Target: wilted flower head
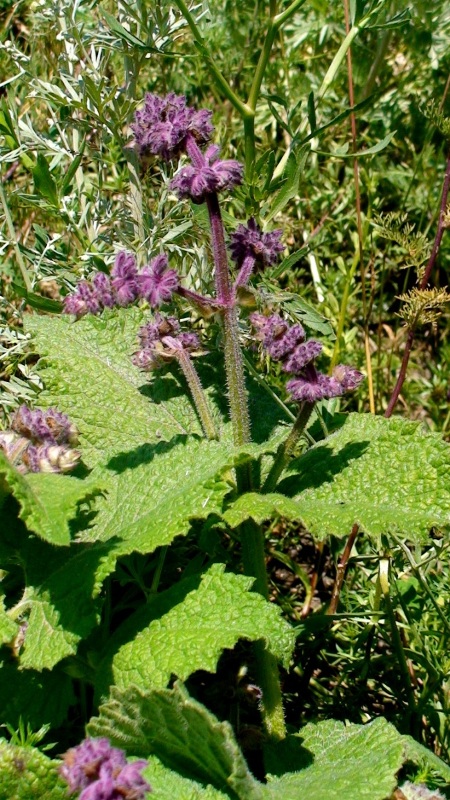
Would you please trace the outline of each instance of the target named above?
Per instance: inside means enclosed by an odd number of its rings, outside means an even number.
[[[150,154],[159,155],[168,160],[184,151],[188,135],[192,136],[199,144],[207,143],[210,139],[214,129],[211,123],[211,112],[206,109],[197,110],[186,106],[186,97],[171,93],[163,97],[149,93],[145,96],[144,107],[135,113],[135,122],[131,125],[141,157]]]
[[[133,356],[133,363],[141,369],[147,371],[155,369],[172,360],[180,357],[183,352],[200,354],[201,350],[199,338],[194,332],[182,332],[178,320],[173,317],[164,316],[156,313],[153,321],[140,328],[138,336],[141,347]]]
[[[49,444],[67,444],[74,445],[78,443],[78,431],[76,427],[65,414],[52,407],[46,410],[36,409],[32,410],[23,404],[15,413],[11,422],[11,426],[12,430],[34,442],[45,442]]]
[[[72,447],[78,442],[78,430],[70,421],[66,415],[54,408],[50,408],[45,411],[38,409],[32,410],[23,405],[16,412],[12,419],[10,430],[0,431],[0,448],[18,471],[24,474],[28,472],[46,472],[63,473],[71,471],[76,467],[80,460],[81,456],[80,452]]]
[[[237,160],[220,160],[218,157],[220,150],[218,146],[212,145],[206,151],[202,159],[202,163],[188,165],[182,168],[171,182],[171,188],[177,192],[180,198],[190,198],[194,203],[199,204],[205,201],[207,195],[230,189],[242,182],[243,172],[243,166]]]
[[[140,774],[141,770],[148,765],[145,760],[138,760],[128,764],[123,750],[112,747],[107,738],[99,739],[87,739],[77,746],[66,751],[60,771],[61,776],[68,784],[69,793],[80,792],[78,800],[144,800],[146,793],[151,792],[151,787]]]
[[[142,270],[138,277],[140,296],[146,299],[152,307],[157,307],[171,299],[173,294],[177,289],[179,285],[179,280],[177,272],[172,269],[168,269],[168,260],[166,254],[161,254],[156,257],[146,266]]]
[[[247,225],[240,224],[230,238],[230,249],[233,260],[241,267],[246,257],[251,256],[260,266],[265,267],[275,263],[285,246],[281,243],[282,230],[278,229],[264,234],[254,218],[250,218]]]

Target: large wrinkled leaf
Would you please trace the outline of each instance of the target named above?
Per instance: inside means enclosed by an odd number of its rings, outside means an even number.
[[[317,800],[381,800],[386,800],[397,786],[397,774],[405,761],[401,736],[392,725],[381,718],[367,725],[346,725],[342,722],[331,720],[317,724],[309,724],[300,731],[299,738],[304,749],[297,761],[300,772],[292,772],[280,778],[272,778],[268,787],[270,800],[297,800],[302,797]]]
[[[60,660],[76,651],[79,640],[88,634],[97,621],[99,613],[99,594],[104,570],[108,574],[111,549],[114,545],[114,541],[89,545],[73,544],[69,547],[54,547],[27,532],[22,522],[14,517],[14,507],[8,502],[2,512],[2,520],[5,524],[5,531],[0,543],[0,565],[2,569],[13,570],[19,579],[21,571],[25,584],[20,603],[21,619],[27,624],[19,657],[20,666],[39,670],[52,668]]]
[[[4,607],[4,602],[3,597],[0,593],[0,645],[11,642],[11,641],[18,632],[19,628],[18,624],[8,615]]]
[[[232,790],[242,800],[261,800],[264,796],[263,788],[252,776],[237,744],[230,723],[220,722],[203,706],[188,696],[184,689],[177,685],[171,690],[142,691],[135,687],[129,687],[124,693],[113,687],[110,700],[100,708],[100,716],[91,720],[88,726],[89,736],[107,736],[113,745],[125,749],[128,754],[146,758],[150,754],[157,756],[165,766],[205,785],[211,784],[217,789],[226,793]]]
[[[15,745],[0,740],[0,800],[65,800],[67,796],[67,785],[59,776],[58,769],[60,762],[51,759],[35,748]]]
[[[223,498],[230,486],[215,477],[229,463],[233,448],[229,426],[218,407],[213,407],[216,420],[222,434],[222,442],[208,441],[204,437],[186,387],[171,374],[159,376],[149,383],[131,363],[131,355],[136,347],[136,333],[143,320],[142,311],[131,309],[100,318],[86,318],[74,324],[63,318],[31,318],[27,326],[35,333],[37,346],[42,354],[50,353],[51,358],[43,372],[49,402],[63,409],[80,428],[83,459],[104,487],[106,500],[99,504],[94,526],[79,536],[84,541],[105,540],[115,537],[123,541],[117,552],[150,552],[188,530],[190,519],[220,512]],[[268,414],[260,416],[268,434],[273,421]],[[56,339],[60,344],[57,352],[53,352]]]
[[[77,540],[65,554],[65,563],[50,564],[44,578],[38,584],[28,575],[27,599],[31,608],[26,644],[21,659],[23,666],[41,669],[74,652],[81,637],[86,636],[95,624],[97,609],[92,601],[105,577],[113,571],[118,557],[133,552],[150,553],[160,546],[170,544],[176,535],[187,534],[192,520],[221,512],[224,497],[230,490],[230,483],[219,477],[236,458],[224,398],[211,394],[213,412],[222,436],[222,442],[206,440],[182,377],[168,372],[147,380],[131,363],[131,355],[136,348],[136,334],[145,317],[138,309],[127,309],[97,317],[87,317],[74,324],[66,318],[29,317],[28,326],[35,334],[37,348],[44,358],[41,364],[46,391],[39,400],[63,410],[79,428],[83,463],[92,471],[88,479],[104,491],[76,522]],[[250,399],[257,421],[255,431],[256,441],[263,441],[271,433],[278,418],[273,405],[268,409],[266,396],[257,391]],[[204,371],[205,387],[215,381],[215,375],[208,366]]]
[[[282,618],[280,609],[266,601],[261,595],[249,591],[254,579],[223,572],[224,566],[216,563],[204,576],[198,589],[192,591],[166,614],[152,621],[130,641],[121,647],[113,659],[111,680],[121,689],[133,684],[143,688],[162,688],[166,686],[172,673],[183,680],[197,670],[215,671],[218,659],[223,649],[233,647],[240,638],[251,640],[264,639],[269,650],[287,667],[295,644],[295,634],[290,625]],[[152,615],[151,605],[147,617]],[[142,625],[142,613],[138,618]]]
[[[21,475],[6,458],[4,454],[0,449],[0,475],[20,505],[20,516],[24,521],[29,529],[48,541],[55,545],[69,544],[71,538],[69,524],[75,517],[78,505],[90,494],[99,489],[91,480],[83,481],[70,476],[57,474],[37,474]]]
[[[234,527],[250,516],[259,522],[276,514],[299,520],[318,538],[347,535],[356,522],[363,531],[373,536],[391,532],[416,540],[426,540],[432,527],[447,528],[450,524],[450,446],[436,434],[428,432],[418,423],[372,416],[368,414],[351,414],[342,428],[327,439],[311,448],[306,454],[292,462],[287,471],[287,476],[277,485],[278,492],[267,495],[248,494],[238,499],[225,514],[226,521]]]
[[[229,794],[221,792],[210,784],[204,785],[196,781],[191,780],[181,775],[166,767],[154,756],[148,757],[149,765],[142,773],[152,788],[152,792],[151,796],[152,800],[229,800]]]

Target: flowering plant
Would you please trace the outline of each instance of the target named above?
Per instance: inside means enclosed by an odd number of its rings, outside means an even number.
[[[7,523],[17,538],[4,544],[6,565],[16,566],[18,545],[24,570],[22,597],[3,611],[3,642],[13,651],[15,663],[3,663],[4,675],[18,687],[13,699],[3,698],[8,718],[26,713],[32,723],[61,725],[81,688],[93,697],[86,717],[88,740],[68,751],[55,776],[55,799],[64,783],[83,800],[141,800],[151,789],[162,797],[167,779],[173,796],[267,798],[298,796],[321,784],[312,761],[331,768],[317,741],[324,736],[334,741],[334,754],[360,782],[356,737],[367,743],[376,767],[370,798],[381,800],[396,787],[396,775],[404,763],[425,756],[382,719],[364,728],[333,723],[305,729],[301,740],[288,734],[279,669],[289,670],[297,633],[270,598],[263,522],[277,516],[300,522],[318,539],[356,535],[359,529],[378,539],[394,531],[422,541],[431,527],[448,524],[446,493],[435,495],[450,462],[448,446],[412,423],[355,413],[336,420],[336,432],[308,448],[305,439],[316,411],[359,386],[364,375],[343,363],[323,373],[322,343],[307,335],[304,325],[269,308],[253,286],[254,310],[248,316],[240,298],[257,273],[274,265],[284,252],[281,230],[264,231],[257,219],[237,224],[227,239],[220,198],[243,181],[243,169],[237,160],[219,158],[209,111],[189,108],[184,97],[147,95],[132,127],[141,160],[184,158],[170,185],[179,198],[206,205],[210,227],[214,290],[195,291],[162,251],[141,266],[135,254],[120,250],[109,273],[98,271],[65,298],[63,317],[32,317],[27,321],[43,357],[44,411],[21,408],[0,440],[3,506]],[[195,674],[216,672],[221,654],[245,640],[251,680],[240,680],[255,722],[233,728],[188,694],[181,682],[190,681],[195,694]],[[245,375],[244,343],[248,341],[287,374],[290,427],[286,427],[286,406],[264,382]],[[170,568],[170,552],[175,550],[184,536],[195,551],[177,580]],[[120,589],[132,582],[145,597],[129,614]],[[256,750],[259,781],[249,769],[235,737],[237,733],[249,759]],[[413,487],[405,478],[420,454],[425,466]],[[379,593],[388,596],[386,572],[379,571]],[[286,747],[291,748],[283,778],[273,766],[286,761]],[[53,701],[46,703],[50,685]]]

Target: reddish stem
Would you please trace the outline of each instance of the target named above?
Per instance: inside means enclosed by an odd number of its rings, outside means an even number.
[[[441,199],[438,225],[432,251],[419,287],[422,290],[426,288],[439,251],[445,227],[444,223],[450,187],[450,152],[448,154]],[[397,380],[385,413],[386,418],[390,417],[395,407],[405,379],[411,351],[415,333],[415,326],[410,328],[405,346],[401,366]]]
[[[359,531],[359,526],[355,523],[348,538],[343,552],[338,564],[336,576],[330,605],[327,613],[331,615],[336,613],[348,563],[354,543]]]

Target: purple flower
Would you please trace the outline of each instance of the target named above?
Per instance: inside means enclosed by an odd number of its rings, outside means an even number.
[[[171,182],[171,188],[177,192],[180,198],[190,198],[194,203],[199,204],[205,201],[206,195],[216,193],[226,189],[230,189],[242,182],[243,172],[243,166],[235,160],[218,160],[219,149],[216,145],[212,145],[205,152],[202,163],[188,165],[182,168]]]
[[[78,746],[67,751],[60,769],[61,776],[68,783],[69,793],[80,792],[79,800],[144,800],[146,793],[151,791],[151,787],[140,775],[141,770],[148,764],[145,760],[139,760],[127,764],[125,753],[121,750],[111,746],[107,738],[100,739],[86,739]]]
[[[70,793],[80,791],[104,775],[112,775],[113,771],[122,769],[127,763],[125,753],[117,748],[113,748],[107,738],[92,739],[87,738],[79,745],[68,750],[64,755],[63,764],[60,769],[60,774],[68,784]]]
[[[267,317],[261,314],[255,313],[250,316],[251,321],[257,332],[257,338],[262,341],[263,346],[271,357],[275,360],[281,360],[293,352],[298,345],[304,341],[305,337],[305,333],[303,327],[299,324],[295,324],[291,326],[277,314]]]
[[[322,351],[322,345],[317,340],[311,339],[296,346],[295,350],[290,353],[283,364],[283,370],[287,372],[298,373],[310,362],[320,355]]]
[[[352,367],[344,365],[338,365],[333,370],[333,377],[342,387],[344,391],[352,390],[358,387],[364,378],[364,374]]]
[[[363,374],[353,368],[342,365],[336,367],[331,377],[323,374],[317,371],[314,365],[310,363],[304,369],[300,375],[287,383],[287,389],[293,399],[299,402],[314,402],[321,399],[328,399],[342,395],[345,391],[356,388],[363,379]]]
[[[160,254],[150,262],[150,264],[144,267],[138,277],[140,295],[148,301],[152,307],[157,307],[171,299],[173,294],[177,289],[179,285],[179,279],[175,270],[167,268],[168,262],[166,254]]]
[[[140,328],[138,335],[141,349],[135,353],[132,360],[134,365],[145,371],[156,369],[168,362],[179,357],[182,352],[200,353],[200,342],[198,336],[191,332],[180,332],[180,325],[174,317],[166,317],[158,313],[156,313],[153,321]]]
[[[144,100],[144,107],[135,113],[135,123],[131,125],[141,157],[150,154],[159,155],[168,161],[185,150],[187,137],[191,136],[200,144],[207,143],[210,139],[214,129],[211,123],[211,112],[206,109],[197,110],[186,106],[186,98],[171,93],[164,97],[148,93]]]
[[[21,405],[13,417],[11,424],[12,430],[29,439],[34,442],[42,442],[54,444],[76,444],[78,441],[78,429],[72,424],[67,416],[55,408],[50,408],[45,411],[39,409],[31,410],[27,406]]]
[[[22,462],[29,472],[58,473],[64,473],[72,471],[79,462],[82,454],[77,450],[61,445],[44,444],[39,446],[29,444],[22,456]]]
[[[101,308],[105,308],[107,307],[112,308],[116,302],[110,277],[102,272],[97,272],[94,276],[92,282],[92,286],[100,307]]]
[[[82,279],[77,286],[75,292],[64,299],[64,313],[72,314],[79,318],[89,313],[95,314],[99,313],[102,309],[98,294],[92,284]]]
[[[282,233],[281,228],[264,234],[260,227],[256,222],[254,218],[250,218],[248,222],[247,226],[241,224],[231,236],[230,250],[233,259],[240,268],[247,256],[251,256],[260,266],[265,267],[275,263],[284,247],[280,240]]]
[[[118,790],[123,793],[121,796],[130,798],[130,800],[134,798],[144,797],[145,793],[151,789],[140,773],[148,764],[145,760],[137,760],[126,764],[116,777],[116,783]]]
[[[138,274],[136,260],[133,255],[124,251],[122,251],[117,254],[114,265],[111,272],[112,278],[111,282],[117,299],[117,303],[121,306],[127,306],[135,301],[139,297]]]

